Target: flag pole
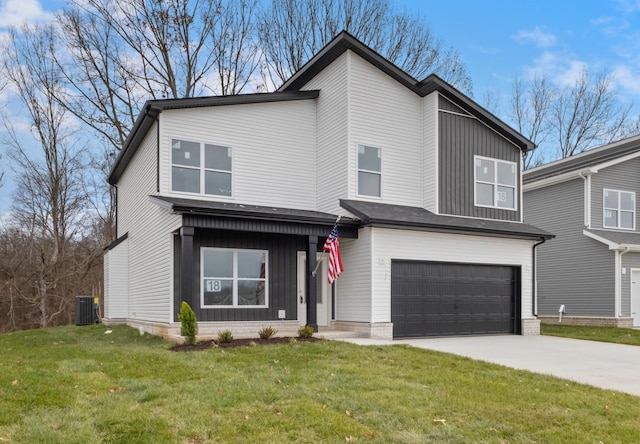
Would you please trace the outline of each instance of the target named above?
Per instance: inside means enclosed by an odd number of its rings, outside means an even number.
[[[318,261],[315,268],[312,273],[312,277],[316,277],[317,272],[318,268],[322,262],[324,258],[326,252],[327,251],[323,249],[321,257]],[[337,225],[341,218],[341,217],[339,214],[334,225],[335,226]]]

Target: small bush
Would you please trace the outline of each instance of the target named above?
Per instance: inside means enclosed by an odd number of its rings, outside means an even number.
[[[264,340],[267,340],[277,334],[278,330],[273,328],[274,327],[268,326],[270,327],[265,327],[259,331],[259,337]]]
[[[314,334],[314,329],[310,325],[306,325],[304,326],[299,328],[298,333],[300,338],[311,338]]]
[[[294,344],[297,343],[297,339],[294,337],[290,337],[288,341],[290,344]]]
[[[233,341],[233,335],[231,331],[229,330],[223,330],[225,331],[220,331],[218,334],[218,341],[221,343],[229,343]]]
[[[196,336],[198,332],[198,325],[196,316],[194,312],[190,306],[187,302],[183,301],[181,304],[181,308],[178,317],[181,323],[181,335],[185,337],[185,342],[189,345],[196,345]]]

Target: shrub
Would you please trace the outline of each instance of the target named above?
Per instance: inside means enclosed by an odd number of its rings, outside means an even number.
[[[231,331],[227,329],[227,330],[222,331],[218,332],[218,342],[223,343],[229,343],[233,341],[233,335]]]
[[[196,316],[194,312],[190,306],[187,302],[183,301],[181,304],[180,314],[179,312],[178,317],[181,323],[181,335],[185,337],[185,342],[190,345],[196,345],[196,336],[198,332],[198,325]]]
[[[310,325],[306,325],[304,326],[299,328],[298,333],[301,338],[311,338],[314,334],[314,329]]]
[[[268,326],[270,327],[265,327],[259,331],[259,337],[264,340],[267,340],[277,334],[278,330],[273,328],[274,327]]]

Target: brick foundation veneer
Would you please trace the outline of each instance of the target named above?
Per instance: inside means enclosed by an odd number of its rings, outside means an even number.
[[[543,323],[548,324],[553,324],[583,326],[604,326],[626,328],[633,328],[633,318],[622,317],[618,318],[602,317],[581,317],[563,316],[561,322],[559,322],[559,316],[538,316],[539,320]]]

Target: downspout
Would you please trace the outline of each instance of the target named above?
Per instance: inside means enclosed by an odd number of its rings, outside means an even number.
[[[615,281],[615,318],[622,317],[621,309],[622,287],[622,255],[627,253],[630,251],[630,247],[627,247],[623,250],[616,250],[615,263],[615,274],[616,272]]]
[[[532,312],[533,316],[537,318],[538,315],[537,310],[537,288],[536,265],[536,248],[546,242],[546,238],[542,237],[540,241],[534,244],[532,250]]]
[[[582,171],[577,175],[585,181],[584,204],[584,224],[586,228],[591,228],[591,175],[594,173],[590,169],[586,174]]]

